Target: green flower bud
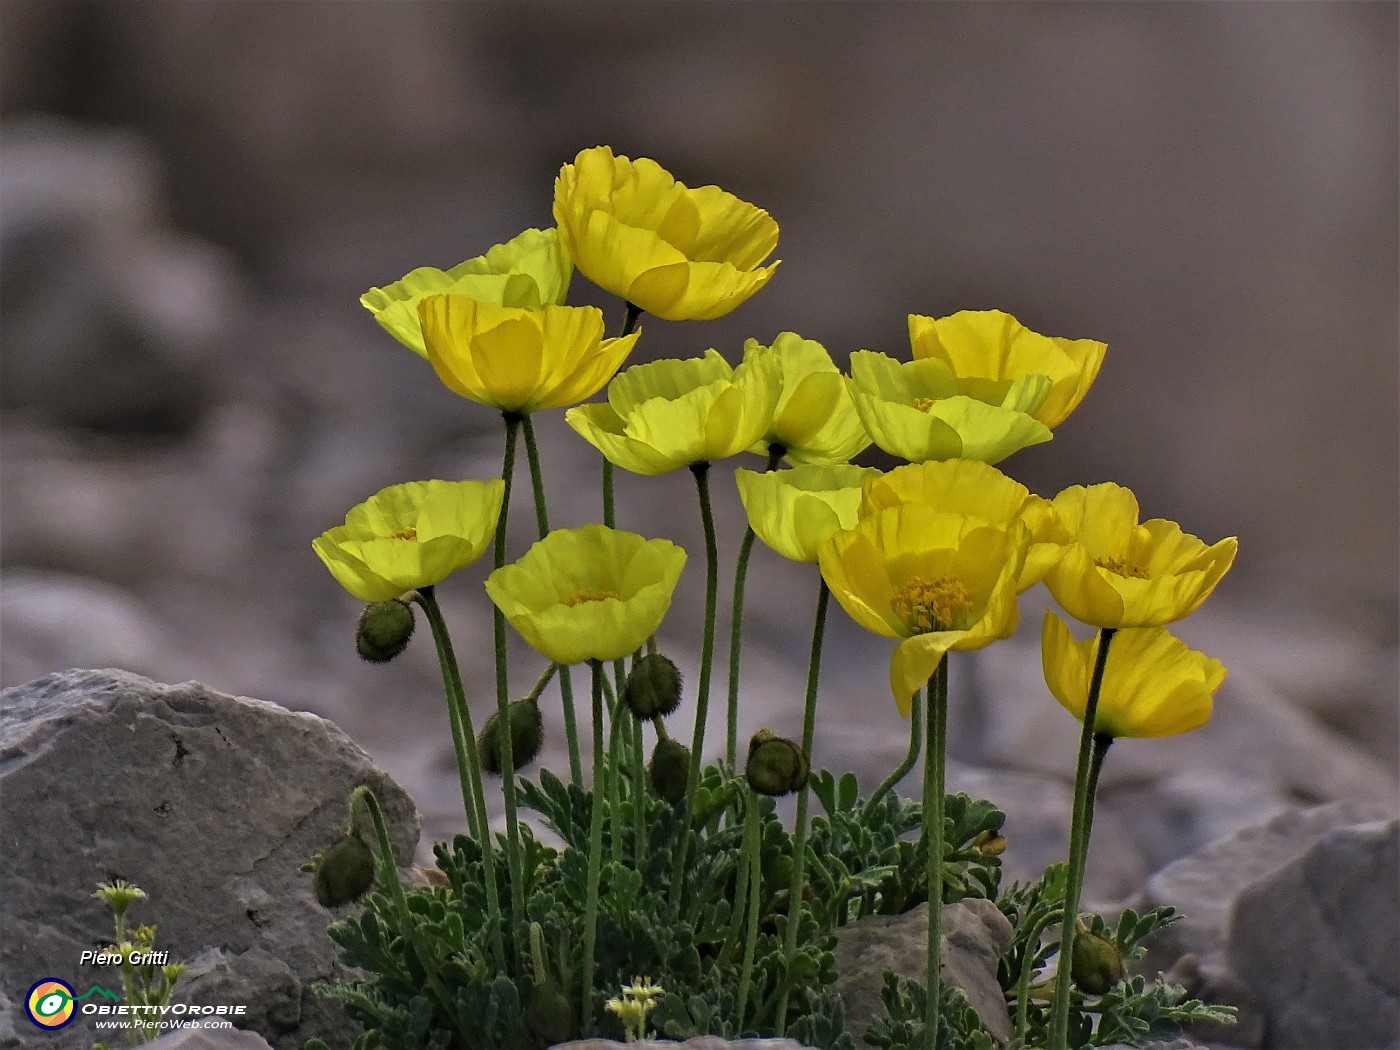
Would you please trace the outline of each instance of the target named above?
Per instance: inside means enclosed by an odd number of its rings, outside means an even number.
[[[998,831],[984,830],[975,837],[969,845],[972,850],[984,856],[997,856],[1004,852],[1007,845],[1007,838]]]
[[[524,1013],[524,1019],[527,1029],[535,1039],[540,1050],[575,1039],[579,1034],[577,1016],[572,1003],[555,981],[548,979],[534,986]]]
[[[406,648],[413,633],[415,622],[413,611],[406,602],[396,598],[368,604],[359,618],[356,635],[356,648],[359,655],[367,661],[378,663],[389,662]]]
[[[685,795],[689,774],[691,758],[689,750],[677,741],[665,736],[658,740],[651,756],[648,768],[648,780],[658,795],[673,806],[679,804]]]
[[[1087,994],[1104,995],[1127,974],[1122,954],[1115,943],[1102,935],[1090,931],[1081,920],[1078,926],[1073,944],[1071,972],[1075,984]]]
[[[374,882],[374,859],[370,850],[356,833],[346,833],[329,846],[315,862],[313,880],[317,899],[321,905],[328,908],[345,904],[360,898]]]
[[[537,757],[541,749],[543,740],[542,717],[535,699],[527,698],[510,703],[507,707],[510,730],[510,751],[514,770],[518,771]],[[478,746],[482,767],[487,773],[501,775],[499,728],[499,711],[489,717],[478,736]]]
[[[745,769],[745,776],[751,788],[758,793],[776,797],[797,791],[806,783],[809,770],[807,759],[798,745],[790,740],[776,736],[770,730],[758,730],[751,739]]]
[[[651,653],[634,662],[626,681],[623,697],[629,709],[640,721],[659,716],[666,717],[679,706],[682,689],[682,680],[680,672],[672,661],[659,653]]]

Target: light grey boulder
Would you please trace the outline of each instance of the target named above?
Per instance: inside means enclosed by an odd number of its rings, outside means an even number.
[[[1261,1002],[1268,1018],[1268,1050],[1315,1050],[1324,1046],[1357,1050],[1395,1050],[1400,1041],[1400,820],[1394,819],[1333,829],[1286,866],[1245,888],[1233,903],[1226,934],[1225,965],[1248,985]]]
[[[881,992],[886,969],[921,982],[927,979],[928,905],[924,905],[898,916],[867,916],[836,931],[835,955],[838,977],[834,988],[844,999],[847,1028],[860,1045],[872,1019],[884,1011]],[[944,980],[961,989],[987,1029],[1004,1043],[1013,1033],[997,974],[998,962],[1013,942],[1014,932],[1010,923],[990,900],[970,899],[944,906],[940,971]]]
[[[299,867],[344,830],[348,793],[361,784],[371,787],[381,802],[399,863],[408,864],[419,836],[412,800],[332,723],[261,701],[227,696],[196,683],[168,686],[123,671],[72,670],[0,692],[0,787],[6,814],[0,873],[0,988],[24,989],[41,977],[60,977],[81,990],[95,984],[120,987],[112,969],[79,964],[82,950],[105,946],[113,934],[110,912],[91,896],[97,883],[127,878],[149,894],[128,911],[128,922],[157,925],[156,948],[192,965],[177,985],[174,1003],[247,1006],[239,1024],[256,1030],[281,1050],[299,1050],[307,1038],[320,1035],[333,1046],[347,1045],[357,1029],[337,1004],[316,996],[312,986],[341,973],[325,926],[338,916],[317,904],[310,879]],[[80,1020],[44,1041],[57,1050],[90,1046],[95,1032]]]

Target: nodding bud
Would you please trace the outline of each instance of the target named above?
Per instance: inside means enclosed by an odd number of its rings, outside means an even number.
[[[1071,974],[1076,985],[1086,993],[1097,995],[1104,995],[1127,974],[1122,954],[1114,942],[1100,934],[1091,932],[1081,920],[1077,928],[1072,949]]]
[[[689,776],[691,758],[689,750],[677,741],[665,736],[658,740],[651,756],[648,768],[648,780],[658,795],[673,806],[679,804],[685,795]]]
[[[359,618],[356,634],[356,648],[359,655],[367,661],[378,663],[388,662],[405,650],[413,633],[415,622],[413,611],[408,603],[396,598],[368,604]]]
[[[623,697],[628,708],[640,721],[659,716],[664,717],[674,712],[680,703],[682,688],[681,675],[673,661],[658,653],[651,653],[634,662],[626,681]]]
[[[807,759],[799,745],[790,740],[778,736],[763,728],[751,737],[745,769],[745,776],[751,788],[758,793],[776,797],[800,790],[807,781],[809,769]]]
[[[518,771],[537,757],[541,749],[543,740],[542,719],[536,700],[527,698],[512,702],[507,707],[510,730],[510,753],[514,771]],[[501,775],[499,715],[498,711],[489,717],[478,736],[478,746],[482,768],[490,774]]]
[[[374,859],[370,850],[357,834],[348,831],[328,847],[315,862],[313,880],[316,896],[321,905],[328,908],[342,905],[356,900],[368,890],[374,881]]]
[[[557,983],[550,978],[534,985],[523,1014],[527,1029],[536,1040],[539,1047],[544,1048],[567,1042],[578,1037],[579,1033],[577,1015],[572,1003]]]

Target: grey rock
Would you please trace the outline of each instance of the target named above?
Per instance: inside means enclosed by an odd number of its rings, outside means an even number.
[[[884,1010],[881,997],[885,969],[923,982],[927,976],[928,905],[923,905],[899,916],[868,916],[837,931],[835,953],[838,976],[835,988],[845,1002],[847,1028],[860,1044],[872,1019]],[[940,973],[944,980],[963,990],[987,1029],[1004,1043],[1012,1037],[1011,1023],[997,976],[998,961],[1011,945],[1015,934],[1009,922],[990,901],[971,899],[944,907]]]
[[[1247,887],[1235,901],[1227,925],[1226,965],[1251,987],[1268,1013],[1270,1050],[1315,1050],[1324,1046],[1360,1050],[1392,1050],[1400,1044],[1400,952],[1400,819],[1339,828],[1318,839],[1308,850],[1285,867]]]
[[[251,1031],[231,1029],[184,1029],[164,1035],[146,1045],[149,1050],[266,1050],[270,1046],[262,1037]]]
[[[113,980],[105,969],[79,965],[80,951],[104,945],[111,934],[111,914],[91,896],[96,883],[122,877],[145,889],[149,899],[133,904],[127,920],[157,925],[156,947],[195,965],[176,989],[175,1002],[248,1006],[250,1025],[280,1050],[293,1050],[316,1034],[339,1046],[356,1030],[337,1005],[319,999],[311,986],[341,973],[325,929],[335,915],[317,905],[309,877],[298,868],[345,828],[347,795],[358,785],[369,785],[381,800],[398,860],[407,865],[419,837],[414,803],[335,726],[313,715],[290,712],[272,703],[224,695],[197,683],[165,686],[123,671],[60,672],[0,693],[0,787],[8,814],[0,856],[0,921],[8,931],[0,946],[0,988],[22,988],[48,974],[89,985]],[[77,1023],[48,1039],[46,1045],[65,1050],[91,1044],[93,1032]]]
[[[1245,887],[1290,863],[1320,838],[1339,826],[1375,820],[1388,814],[1383,806],[1343,802],[1324,806],[1291,809],[1262,824],[1239,831],[1165,867],[1150,878],[1141,894],[1132,903],[1139,911],[1158,906],[1173,906],[1184,917],[1148,941],[1148,953],[1139,967],[1148,974],[1171,969],[1185,954],[1196,956],[1196,965],[1207,971],[1219,968],[1228,915],[1233,902]]]

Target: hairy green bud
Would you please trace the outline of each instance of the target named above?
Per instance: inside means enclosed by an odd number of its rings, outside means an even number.
[[[327,848],[316,861],[313,870],[313,882],[318,902],[326,908],[335,907],[356,900],[368,890],[374,881],[374,862],[372,853],[356,833],[345,833]]]
[[[534,986],[523,1014],[527,1029],[535,1039],[540,1050],[575,1039],[579,1034],[577,1015],[572,1003],[557,983],[550,978]]]
[[[1092,931],[1081,921],[1076,932],[1072,949],[1071,974],[1076,985],[1087,994],[1104,995],[1126,975],[1123,955],[1113,941]]]
[[[648,767],[648,780],[658,795],[673,806],[679,804],[685,795],[689,774],[691,758],[689,750],[679,742],[668,737],[663,737],[658,740],[652,753]]]
[[[367,661],[378,663],[388,662],[405,650],[413,633],[415,622],[413,611],[406,602],[396,598],[368,604],[359,618],[356,634],[356,648],[359,655]]]
[[[745,776],[750,786],[755,792],[775,797],[798,791],[807,781],[809,769],[808,762],[800,747],[793,741],[778,736],[763,728],[751,737],[745,769]]]
[[[514,770],[518,771],[537,757],[541,749],[543,741],[542,717],[536,701],[532,697],[512,702],[507,707],[510,730],[510,753]],[[501,775],[499,711],[489,717],[478,736],[478,747],[482,767],[487,773]]]
[[[682,690],[682,677],[675,664],[668,658],[658,653],[650,653],[634,663],[627,677],[623,697],[628,708],[640,721],[659,716],[664,717],[674,712],[680,703]]]

